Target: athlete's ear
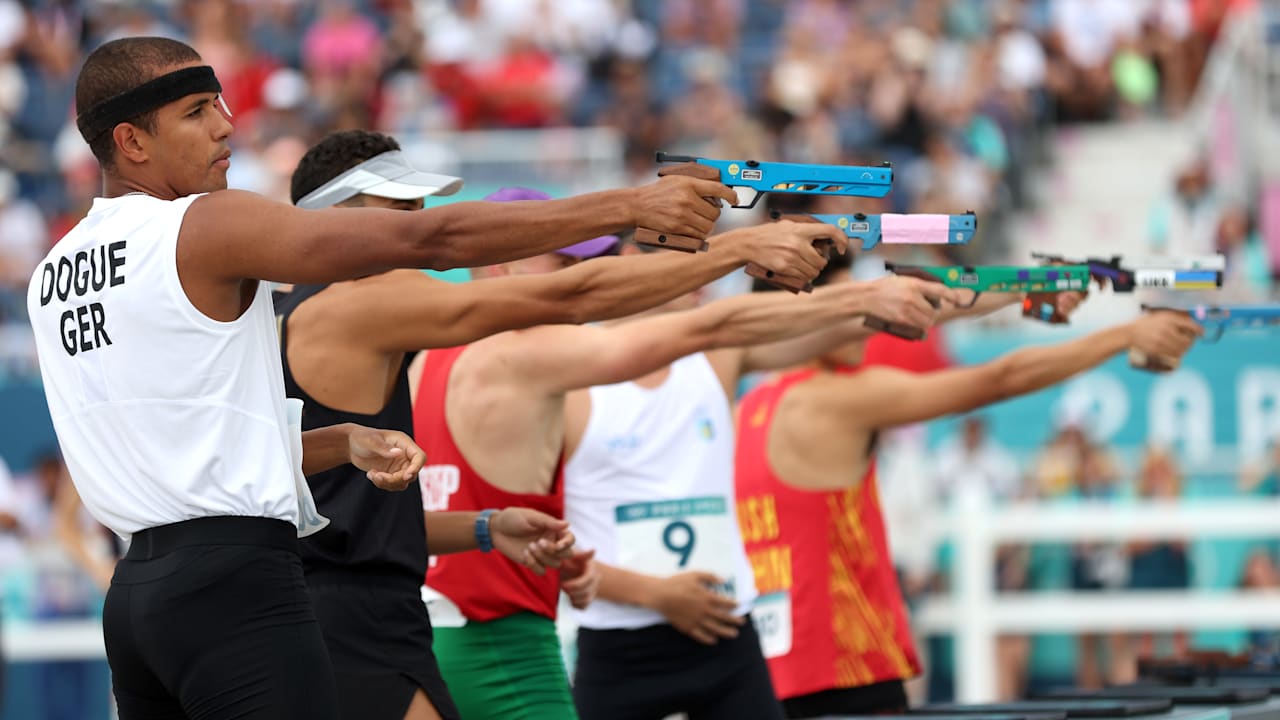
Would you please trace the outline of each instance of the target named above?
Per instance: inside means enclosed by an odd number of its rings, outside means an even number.
[[[146,141],[149,137],[144,130],[128,122],[124,122],[116,125],[111,131],[116,148],[117,159],[123,159],[135,164],[140,164],[149,159],[146,147]]]

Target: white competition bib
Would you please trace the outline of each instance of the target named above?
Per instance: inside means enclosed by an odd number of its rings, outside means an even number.
[[[792,646],[792,621],[790,592],[782,591],[762,596],[757,599],[752,612],[752,619],[761,644],[762,652],[765,658],[779,657],[789,653]]]
[[[727,582],[718,591],[730,596],[735,596],[733,537],[731,522],[736,522],[725,499],[721,495],[654,502],[643,502],[617,506],[615,510],[616,531],[620,565],[627,569],[664,578],[685,571],[697,570],[713,573]]]

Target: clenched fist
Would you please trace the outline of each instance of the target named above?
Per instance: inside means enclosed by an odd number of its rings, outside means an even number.
[[[842,254],[847,250],[848,238],[842,231],[832,225],[821,223],[796,222],[785,220],[732,231],[716,238],[717,247],[731,246],[745,262],[752,263],[772,272],[771,279],[785,286],[802,287],[812,281],[826,265],[828,256],[814,247],[817,240],[830,240],[834,249]]]
[[[867,303],[875,317],[893,325],[903,325],[924,330],[931,327],[937,322],[938,312],[946,303],[952,306],[963,304],[965,292],[947,287],[941,283],[927,281],[912,277],[889,275],[867,283],[866,287],[873,293]]]
[[[1150,369],[1171,369],[1177,366],[1181,358],[1203,333],[1203,327],[1184,312],[1170,311],[1155,311],[1144,315],[1130,324],[1131,361],[1139,360]]]
[[[636,226],[659,234],[703,240],[710,234],[721,211],[721,201],[736,202],[736,192],[716,180],[684,175],[668,175],[659,178],[656,182],[638,188],[634,191],[632,213]]]

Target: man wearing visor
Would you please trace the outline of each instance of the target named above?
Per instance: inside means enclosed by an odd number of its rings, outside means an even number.
[[[618,237],[606,235],[521,261],[539,272],[452,285],[415,270],[395,270],[345,282],[298,285],[276,302],[287,395],[305,400],[304,428],[359,422],[411,432],[413,420],[409,394],[408,362],[418,350],[465,345],[495,333],[547,323],[582,323],[626,315],[668,301],[754,259],[778,268],[789,250],[807,250],[818,232],[832,232],[827,226],[788,223],[718,235],[710,252],[693,255],[666,253],[630,258],[607,258],[576,265],[577,260],[606,253]],[[461,512],[434,512],[444,504],[414,488],[398,494],[383,493],[359,481],[358,470],[348,465],[307,477],[321,514],[332,521],[326,531],[305,539],[301,548],[307,579],[335,669],[342,718],[375,720],[458,715],[432,654],[433,632],[419,591],[427,570],[428,542],[432,556],[495,548],[512,561],[540,575],[571,550],[563,522],[541,512],[512,506],[481,516],[482,508]],[[307,152],[293,174],[291,196],[299,207],[422,209],[424,195],[454,193],[461,181],[415,170],[393,137],[354,129],[331,134]],[[593,595],[592,574],[579,558],[570,589],[574,602],[585,605]],[[492,201],[550,200],[544,193],[509,187],[485,198]],[[477,585],[478,593],[502,591]]]
[[[120,718],[338,718],[332,668],[304,581],[297,538],[324,527],[301,475],[352,462],[380,486],[402,490],[422,465],[422,453],[405,435],[346,425],[300,434],[300,407],[286,401],[275,318],[266,281],[318,284],[368,276],[397,267],[444,268],[486,264],[534,255],[638,224],[669,233],[706,237],[720,210],[704,198],[734,199],[718,182],[669,177],[639,189],[610,191],[543,203],[459,204],[424,212],[402,213],[381,209],[305,210],[226,188],[231,122],[217,103],[221,88],[210,67],[186,44],[159,38],[127,38],[104,44],[87,57],[76,83],[77,126],[103,168],[104,191],[86,216],[50,253],[32,278],[27,300],[51,416],[77,489],[94,517],[133,542],[117,568],[104,610],[104,633]]]

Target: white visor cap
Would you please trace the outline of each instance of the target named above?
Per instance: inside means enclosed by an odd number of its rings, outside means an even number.
[[[423,172],[414,167],[402,151],[395,150],[383,153],[367,160],[346,171],[305,196],[296,203],[297,207],[308,209],[317,209],[330,207],[361,194],[400,200],[411,200],[433,195],[450,195],[456,193],[464,184],[460,178],[439,174]]]

